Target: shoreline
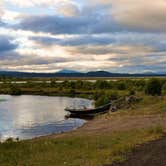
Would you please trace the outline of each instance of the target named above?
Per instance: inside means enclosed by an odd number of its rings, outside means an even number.
[[[68,131],[66,132],[58,133],[54,133],[47,135],[32,138],[32,140],[35,139],[56,138],[67,136],[79,135],[83,135],[85,134],[87,135],[100,134],[104,133],[109,132],[109,134],[117,132],[127,132],[136,129],[143,129],[153,127],[155,127],[157,122],[162,120],[162,122],[165,121],[162,125],[166,126],[166,116],[160,115],[155,115],[157,114],[151,115],[143,115],[145,116],[139,115],[134,116],[126,115],[125,115],[122,117],[117,116],[118,114],[119,113],[115,113],[111,112],[112,113],[108,113],[96,116],[94,119],[90,120],[89,120],[81,126],[73,130]],[[116,116],[116,119],[114,119],[115,117]],[[124,121],[124,125],[123,123]],[[118,125],[119,123],[119,127]]]
[[[130,108],[122,109],[116,112],[99,115],[94,118],[75,130],[62,133],[55,134],[51,134],[30,139],[16,142],[8,142],[0,144],[0,149],[2,154],[5,154],[5,156],[0,156],[0,160],[3,159],[5,164],[9,162],[14,165],[16,160],[21,165],[28,162],[31,166],[34,162],[38,165],[53,165],[64,166],[64,161],[68,165],[77,166],[75,165],[86,166],[90,165],[99,166],[107,165],[110,166],[129,166],[133,165],[133,158],[140,155],[133,153],[138,147],[141,152],[143,150],[146,155],[150,155],[151,159],[155,159],[154,155],[156,151],[155,146],[153,155],[147,150],[144,151],[144,146],[148,149],[152,142],[158,142],[161,147],[160,141],[162,137],[166,135],[166,125],[165,98],[148,97],[139,103],[134,104]],[[125,165],[128,160],[130,161],[130,165]],[[146,159],[142,154],[142,158],[146,160]],[[166,148],[166,139],[164,142]],[[10,149],[6,149],[7,145]],[[141,165],[134,165],[137,166],[143,166]],[[12,155],[14,157],[9,157]],[[70,154],[72,155],[65,155]],[[115,165],[120,164],[122,165]]]

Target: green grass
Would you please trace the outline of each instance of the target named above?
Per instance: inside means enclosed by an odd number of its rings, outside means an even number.
[[[130,108],[122,109],[117,112],[113,115],[112,114],[109,116],[121,116],[125,115],[130,116],[141,115],[139,116],[150,115],[161,115],[166,116],[166,97],[160,97],[148,96],[142,95],[142,100],[140,102],[134,103],[130,105]]]
[[[51,165],[58,166],[65,166],[63,165],[72,166],[102,166],[105,164],[110,164],[115,161],[123,161],[126,157],[126,153],[130,153],[135,146],[158,138],[163,135],[163,129],[159,127],[157,128],[152,128],[145,130],[138,130],[127,132],[122,132],[110,134],[88,136],[88,135],[73,136],[69,136],[65,138],[60,138],[50,139],[46,138],[44,139],[15,142],[8,141],[7,143],[0,143],[0,165],[3,166],[53,166]]]
[[[145,143],[149,141],[154,140],[164,135],[164,126],[160,126],[160,123],[157,123],[152,127],[144,129],[139,129],[123,131],[118,131],[118,125],[117,128],[117,132],[111,132],[109,133],[97,131],[97,133],[90,134],[79,132],[77,132],[73,135],[69,133],[59,138],[45,138],[23,141],[17,142],[13,142],[10,140],[4,143],[0,143],[0,166],[101,166],[105,165],[110,164],[116,161],[122,161],[126,159],[126,155],[131,152],[137,145]],[[136,91],[137,95],[143,98],[140,102],[136,103],[131,103],[130,108],[125,108],[113,114],[108,114],[101,116],[96,117],[100,119],[105,117],[108,118],[110,117],[116,119],[116,116],[120,116],[123,120],[123,116],[132,116],[136,118],[138,115],[143,117],[145,115],[159,115],[164,117],[166,114],[166,103],[165,98],[159,97],[145,96],[142,91]],[[70,89],[59,89],[56,87],[43,87],[43,85],[38,88],[36,86],[32,87],[25,87],[22,84],[21,91],[25,94],[55,95],[70,95]],[[90,90],[80,89],[75,89],[76,95],[77,96],[93,98],[93,96],[96,91],[95,89]],[[124,96],[128,94],[130,90],[116,90],[116,91],[120,96]],[[0,91],[2,93],[9,93],[8,85],[6,88],[1,88]],[[105,92],[110,93],[115,92],[114,88],[113,90],[104,90]]]

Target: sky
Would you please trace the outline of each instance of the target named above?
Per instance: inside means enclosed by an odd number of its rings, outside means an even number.
[[[140,73],[149,72],[166,73],[166,0],[156,0],[158,1],[144,0],[26,0],[0,0],[0,70],[34,72],[56,72],[65,69],[81,71],[82,72],[102,70],[119,73]]]

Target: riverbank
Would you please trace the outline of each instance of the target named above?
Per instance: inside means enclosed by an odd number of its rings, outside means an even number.
[[[116,162],[121,162],[127,159],[127,155],[131,153],[137,146],[145,143],[151,141],[158,139],[165,135],[166,123],[166,106],[165,97],[145,97],[141,102],[134,104],[128,109],[120,110],[118,112],[101,115],[90,121],[80,128],[74,131],[66,133],[59,134],[55,134],[30,140],[23,141],[17,142],[13,142],[10,140],[5,143],[0,144],[0,166],[15,165],[25,165],[32,166],[30,165],[41,166],[51,166],[49,165],[62,166],[66,165],[73,166],[99,166],[110,165]]]

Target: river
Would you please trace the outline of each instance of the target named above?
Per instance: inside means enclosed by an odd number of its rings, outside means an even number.
[[[10,137],[15,138],[19,137],[19,139],[29,139],[50,134],[55,133],[59,133],[69,131],[79,127],[83,125],[87,121],[79,119],[66,119],[67,112],[64,111],[64,108],[71,105],[79,106],[80,105],[84,105],[87,107],[92,107],[92,101],[85,99],[78,98],[60,97],[37,96],[31,95],[12,96],[8,95],[0,95],[0,140],[4,140]]]

